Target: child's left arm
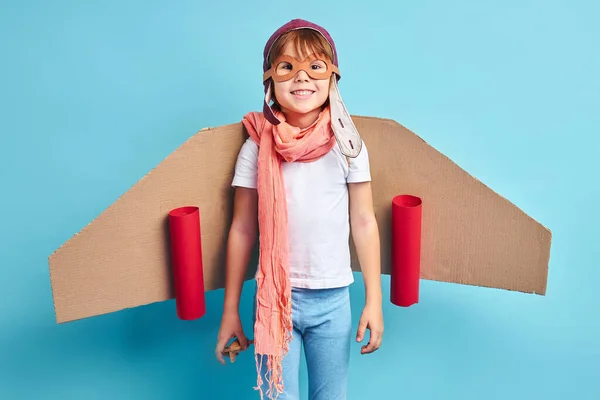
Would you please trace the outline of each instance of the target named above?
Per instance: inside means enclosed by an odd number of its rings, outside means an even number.
[[[372,353],[380,347],[384,328],[382,306],[381,274],[380,257],[380,242],[378,226],[374,213],[371,186],[371,182],[362,182],[358,183],[349,183],[350,211],[350,219],[352,236],[363,275],[366,295],[366,301],[360,320],[356,338],[357,342],[361,342],[364,337],[366,328],[370,330],[370,338],[368,344],[361,348],[361,354]]]

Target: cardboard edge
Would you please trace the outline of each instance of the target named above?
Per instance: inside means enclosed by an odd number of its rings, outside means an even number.
[[[377,120],[384,121],[389,124],[398,126],[410,132],[422,141],[435,150],[448,161],[466,173],[470,177],[477,181],[478,184],[490,190],[495,194],[518,209],[522,214],[546,230],[551,238],[551,230],[539,221],[533,218],[522,209],[505,196],[501,194],[488,185],[483,182],[459,164],[451,159],[445,154],[439,150],[420,136],[402,124],[390,118],[383,118],[370,116],[352,115],[353,118],[356,117],[367,120]]]
[[[76,236],[85,232],[96,219],[110,210],[125,196],[132,188],[150,177],[159,166],[168,159],[179,149],[184,146],[192,140],[199,134],[204,134],[215,129],[211,127],[206,127],[197,131],[184,141],[147,172],[130,186],[114,200],[110,205],[105,208],[98,214],[94,217],[78,231],[71,236],[59,246],[52,251],[48,257],[49,261],[53,258],[56,252],[69,245]],[[240,124],[239,123],[235,123],[222,126],[218,128],[224,128]]]

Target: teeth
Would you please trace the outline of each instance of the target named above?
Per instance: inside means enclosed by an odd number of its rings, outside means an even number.
[[[299,90],[301,91],[296,91],[292,92],[293,94],[302,95],[308,95],[313,93],[312,91],[304,90]]]

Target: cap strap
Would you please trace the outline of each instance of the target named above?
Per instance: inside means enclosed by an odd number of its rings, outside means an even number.
[[[332,79],[329,98],[330,102],[331,118],[331,125],[335,136],[341,151],[346,157],[354,158],[358,156],[362,148],[362,140],[359,133],[354,124],[343,102],[339,92],[336,79]]]

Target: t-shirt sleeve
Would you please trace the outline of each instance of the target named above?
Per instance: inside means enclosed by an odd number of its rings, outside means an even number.
[[[366,182],[371,181],[370,167],[368,150],[366,145],[363,140],[362,148],[361,151],[357,157],[353,158],[349,158],[350,161],[348,177],[346,182],[351,183]]]
[[[258,156],[258,145],[249,137],[242,146],[237,158],[234,175],[232,183],[232,187],[243,187],[257,189],[257,176],[258,168],[257,170]]]

